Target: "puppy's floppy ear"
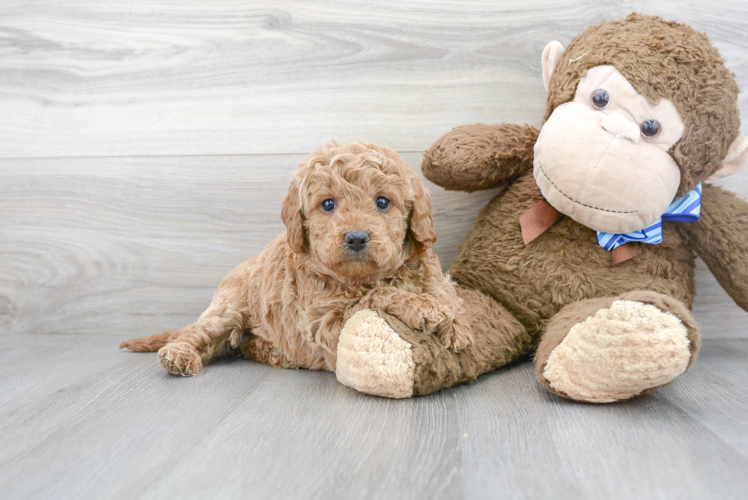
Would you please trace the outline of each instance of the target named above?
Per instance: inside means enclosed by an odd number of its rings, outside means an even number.
[[[303,253],[306,249],[306,237],[303,222],[303,216],[300,204],[300,186],[301,181],[299,175],[294,175],[290,185],[288,194],[283,201],[281,207],[281,218],[287,229],[287,241],[292,250],[296,253]]]
[[[422,184],[418,176],[413,171],[411,179],[411,183],[415,197],[410,218],[410,231],[416,242],[425,248],[432,248],[436,240],[436,235],[433,222],[431,197],[428,191]]]

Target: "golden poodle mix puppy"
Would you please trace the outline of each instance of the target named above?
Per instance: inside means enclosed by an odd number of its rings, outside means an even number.
[[[372,395],[400,398],[426,394],[467,381],[519,357],[531,341],[523,326],[510,314],[478,291],[456,286],[442,272],[432,248],[435,241],[430,195],[404,160],[390,149],[369,143],[327,144],[298,166],[280,212],[287,229],[258,256],[237,267],[221,283],[209,308],[190,327],[126,341],[120,346],[141,352],[158,350],[159,361],[168,372],[185,376],[196,375],[203,365],[220,356],[241,356],[278,367],[332,370],[342,384]]]
[[[336,371],[339,338],[347,322],[360,311],[355,328],[367,335],[350,339],[348,366],[338,379],[362,391],[393,397],[405,397],[416,393],[414,375],[416,362],[402,350],[410,347],[381,317],[385,318],[404,331],[417,332],[438,342],[429,348],[456,353],[472,343],[472,334],[463,304],[449,278],[445,277],[432,247],[436,237],[432,221],[430,196],[408,164],[391,149],[369,143],[326,144],[296,169],[280,213],[287,230],[270,243],[262,253],[237,267],[221,282],[209,307],[195,323],[180,330],[128,340],[120,345],[139,352],[158,350],[159,361],[169,373],[185,376],[197,375],[203,365],[220,356],[237,355],[282,367]]]

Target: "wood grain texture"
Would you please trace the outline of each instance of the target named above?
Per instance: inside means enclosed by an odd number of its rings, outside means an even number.
[[[481,498],[485,491],[523,492],[506,498],[740,498],[745,495],[745,472],[732,467],[733,461],[742,462],[746,457],[745,440],[733,441],[734,434],[745,431],[746,425],[741,413],[747,402],[743,389],[731,385],[730,403],[719,402],[719,410],[706,411],[709,402],[716,402],[712,390],[721,395],[727,392],[717,388],[727,380],[746,380],[745,365],[736,359],[744,359],[746,341],[709,341],[704,344],[701,358],[690,372],[669,386],[650,395],[616,405],[580,405],[538,390],[529,364],[505,370],[491,377],[507,377],[500,389],[490,383],[478,384],[457,394],[461,428],[471,437],[463,448],[463,470],[469,498]],[[713,373],[708,382],[703,383],[705,373]],[[481,445],[490,442],[497,443],[492,448]]]
[[[744,0],[701,2],[662,1],[524,0],[455,2],[451,0],[394,1],[383,0],[354,4],[338,0],[290,1],[227,1],[219,0],[110,2],[106,0],[6,0],[0,7],[0,157],[19,157],[250,154],[305,153],[331,137],[341,141],[366,140],[389,145],[400,151],[420,152],[453,126],[479,122],[541,123],[545,97],[540,70],[540,55],[545,44],[555,38],[565,44],[589,25],[640,11],[686,22],[710,35],[744,88],[748,86],[748,5]],[[740,95],[742,115],[748,116],[748,97]]]
[[[47,333],[112,334],[124,338],[183,326],[193,321],[207,306],[218,283],[233,267],[259,253],[283,228],[278,211],[295,165],[306,155],[259,156],[170,157],[0,160],[0,334],[42,334]],[[476,216],[496,192],[462,193],[448,192],[424,180],[432,194],[438,240],[436,248],[445,270],[450,266],[457,249]],[[721,288],[703,264],[698,265],[698,294],[695,311],[706,338],[747,338],[746,313],[737,307]],[[722,181],[748,200],[748,171]],[[413,168],[419,172],[421,155],[404,154]]]
[[[465,385],[430,396],[400,401],[365,396],[340,385],[330,373],[275,369],[243,360],[225,360],[208,367],[197,377],[186,379],[168,375],[159,366],[154,355],[120,352],[108,336],[41,335],[6,338],[0,354],[0,488],[4,498],[291,498],[464,499],[468,498],[653,499],[658,498],[741,499],[748,487],[748,425],[743,417],[748,409],[748,379],[743,362],[748,354],[748,340],[708,340],[693,371],[652,395],[617,405],[582,405],[559,399],[539,387],[530,363],[509,367]]]

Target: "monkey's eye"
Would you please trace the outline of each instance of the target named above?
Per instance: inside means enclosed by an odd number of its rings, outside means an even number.
[[[376,198],[376,204],[378,208],[379,209],[383,211],[387,209],[390,205],[390,200],[384,197],[380,196]]]
[[[659,121],[655,120],[648,120],[641,123],[640,128],[641,132],[643,136],[648,138],[652,138],[656,136],[660,133],[662,127]]]
[[[324,212],[329,213],[333,211],[335,209],[336,205],[335,201],[332,199],[326,199],[321,203],[321,207]]]
[[[606,91],[602,89],[598,89],[593,92],[591,99],[591,103],[594,108],[599,109],[603,109],[607,107],[609,103],[610,99],[609,95]]]

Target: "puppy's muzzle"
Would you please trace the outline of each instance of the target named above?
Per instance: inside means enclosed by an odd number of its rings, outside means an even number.
[[[369,240],[370,236],[368,232],[362,231],[352,231],[345,234],[345,239],[344,237],[345,244],[349,249],[355,252],[359,252],[363,250],[366,246]]]

